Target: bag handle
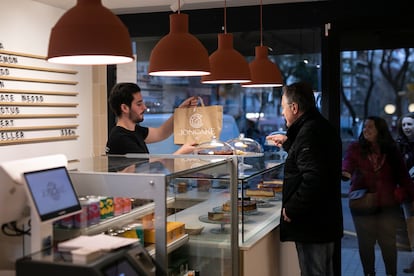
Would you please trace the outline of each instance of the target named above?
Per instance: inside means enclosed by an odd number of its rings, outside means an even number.
[[[199,96],[197,97],[199,101],[201,103],[201,107],[202,105],[204,108],[205,105],[203,100],[202,97]]]
[[[198,102],[200,102],[201,106],[204,107],[205,107],[204,101],[203,101],[202,97],[198,96],[197,97]],[[195,112],[197,108],[197,104],[193,109],[193,112]]]

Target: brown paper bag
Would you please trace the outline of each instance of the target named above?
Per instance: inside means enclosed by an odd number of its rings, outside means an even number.
[[[184,107],[175,109],[174,114],[174,144],[184,144],[188,142],[199,144],[205,142],[211,141],[213,137],[219,138],[222,129],[223,111],[223,107],[218,105],[210,106],[205,106],[201,98],[199,98],[202,105],[192,108]]]

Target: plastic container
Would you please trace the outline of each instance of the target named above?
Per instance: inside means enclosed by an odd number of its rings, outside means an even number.
[[[211,141],[205,142],[198,145],[194,151],[195,154],[202,155],[232,155],[235,153],[233,147],[231,146],[227,143],[219,140],[214,137],[213,137]]]
[[[263,149],[261,145],[256,141],[250,138],[246,138],[242,132],[237,138],[231,139],[226,142],[228,144],[235,150],[235,154],[237,155],[248,156],[262,156],[263,154]]]

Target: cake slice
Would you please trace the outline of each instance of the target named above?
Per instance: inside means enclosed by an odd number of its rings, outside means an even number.
[[[209,220],[218,221],[223,219],[224,217],[224,213],[222,212],[208,212],[208,218]]]
[[[281,180],[277,180],[273,181],[264,181],[258,184],[257,187],[259,189],[273,189],[275,193],[276,192],[281,192],[283,188],[283,181]]]
[[[246,196],[259,197],[274,197],[275,195],[275,191],[271,188],[258,188],[256,189],[247,189],[246,192]]]

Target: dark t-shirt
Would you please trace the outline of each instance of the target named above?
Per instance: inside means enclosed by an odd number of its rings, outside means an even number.
[[[136,125],[135,130],[131,131],[119,126],[113,127],[110,133],[106,146],[106,154],[116,154],[139,153],[149,153],[149,151],[144,140],[148,137],[149,128]]]

